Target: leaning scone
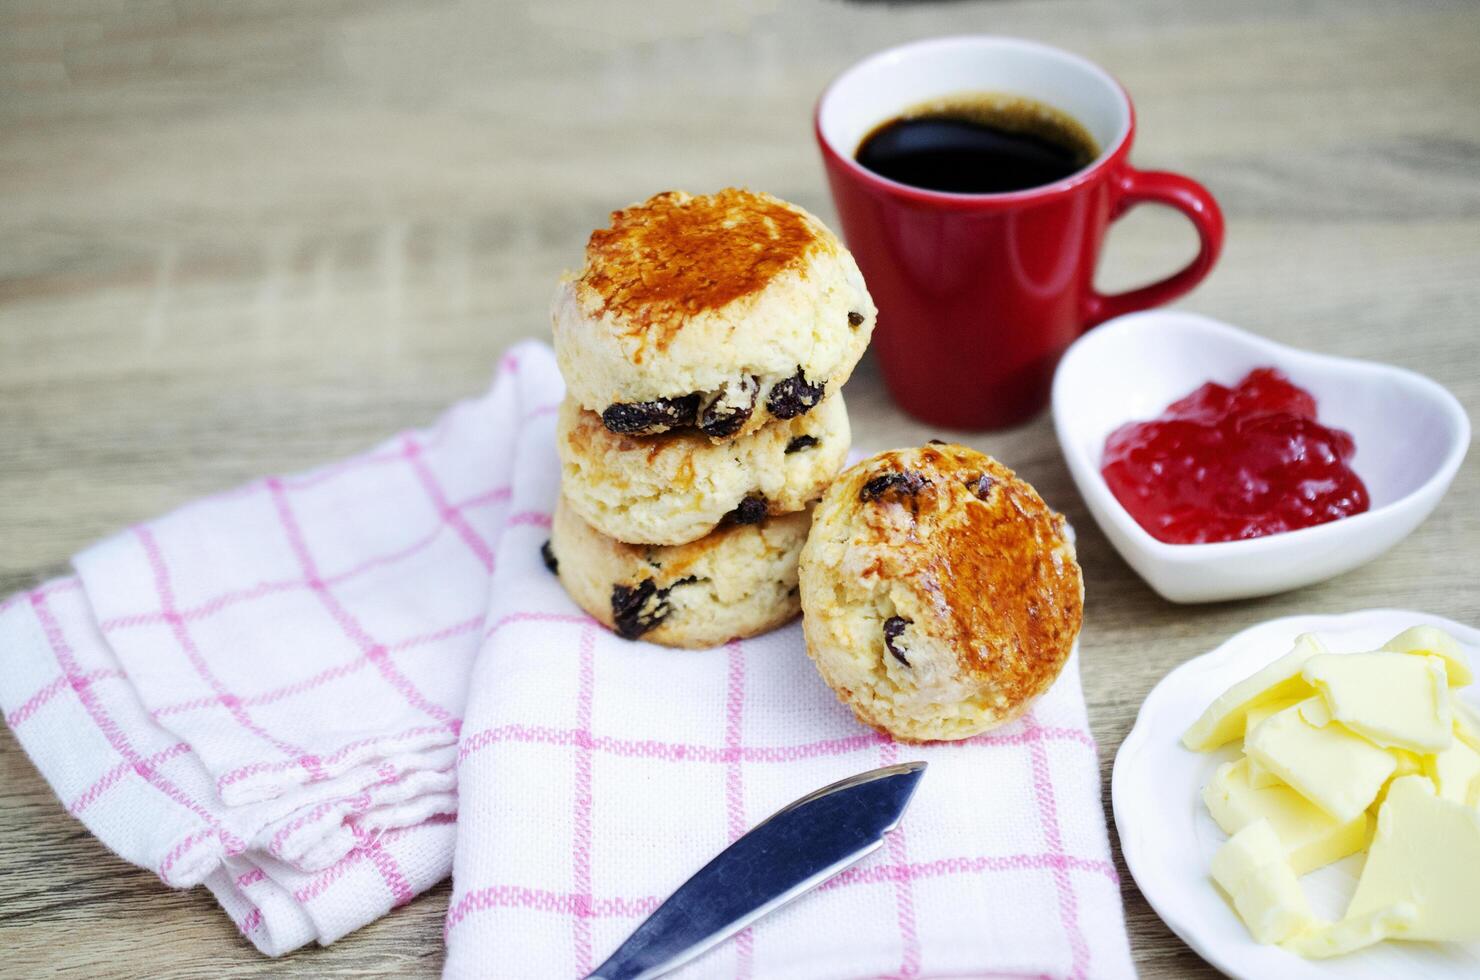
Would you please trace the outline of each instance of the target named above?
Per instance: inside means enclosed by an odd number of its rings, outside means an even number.
[[[813,526],[801,559],[800,582],[807,649],[823,678],[863,722],[904,741],[965,739],[1017,717],[1054,682],[1066,662],[1081,625],[1084,587],[1064,518],[1048,508],[1033,488],[991,457],[959,445],[935,444],[878,454],[848,469],[835,481],[815,510]]]
[[[731,188],[709,196],[670,191],[612,214],[610,227],[591,233],[582,270],[561,283],[552,306],[554,346],[570,396],[616,433],[649,434],[676,429],[697,429],[717,441],[752,432],[768,423],[805,415],[846,381],[869,341],[877,313],[852,255],[820,221],[803,209],[765,194]]]
[[[572,599],[589,614],[621,636],[675,647],[704,648],[769,631],[794,618],[800,609],[797,588],[797,563],[810,526],[811,509],[771,518],[754,525],[729,525],[689,544],[668,547],[625,544],[601,534],[581,519],[562,497],[556,507],[546,557]]]
[[[832,393],[812,412],[718,444],[695,430],[639,437],[610,432],[595,413],[583,410],[570,397],[562,404],[557,424],[557,448],[562,461],[562,491],[568,505],[599,532],[627,543],[674,545],[698,540],[724,523],[754,524],[768,517],[799,511],[818,500],[845,462],[850,442],[849,422],[841,393]]]

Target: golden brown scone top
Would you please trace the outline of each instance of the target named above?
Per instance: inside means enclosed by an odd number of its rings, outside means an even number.
[[[586,265],[576,282],[578,292],[630,331],[638,332],[662,350],[689,317],[706,310],[722,308],[734,300],[763,289],[779,272],[801,263],[814,248],[836,248],[832,235],[801,211],[773,196],[729,187],[713,195],[692,196],[679,190],[661,193],[644,202],[612,213],[610,227],[593,231],[586,247]]]
[[[959,445],[933,444],[917,449],[892,451],[872,458],[852,474],[845,491],[857,502],[860,523],[852,540],[873,554],[876,567],[866,570],[906,584],[931,609],[930,624],[920,624],[956,649],[962,671],[988,676],[1010,703],[1031,699],[1051,685],[1067,659],[1083,619],[1083,583],[1063,517],[1050,509],[1032,487],[992,457]]]

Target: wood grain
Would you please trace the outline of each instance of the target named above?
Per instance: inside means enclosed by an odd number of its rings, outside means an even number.
[[[830,76],[863,53],[910,38],[969,31],[1022,34],[1065,46],[1104,63],[1136,96],[1141,126],[1137,163],[1195,174],[1223,201],[1229,244],[1218,270],[1184,305],[1303,346],[1396,362],[1436,377],[1469,405],[1480,405],[1476,328],[1480,294],[1480,9],[1471,3],[1426,4],[1047,0],[929,3],[601,3],[138,2],[105,5],[36,0],[0,6],[0,594],[62,572],[70,554],[101,535],[207,492],[347,454],[483,388],[499,351],[517,338],[543,335],[552,283],[608,211],[661,189],[754,185],[833,218],[808,128],[811,102]],[[9,733],[0,742],[0,973],[215,977],[227,973],[435,975],[446,886],[336,944],[268,962],[241,940],[202,890],[179,894],[111,856],[58,806]],[[1095,528],[1074,491],[1045,418],[1012,432],[965,439],[1015,466],[1078,525],[1089,595],[1082,670],[1105,773],[1146,692],[1172,666],[1266,617],[1397,604],[1480,622],[1473,558],[1480,547],[1480,461],[1472,455],[1435,517],[1387,556],[1336,581],[1272,599],[1192,608],[1168,606],[1134,576]],[[1190,254],[1193,235],[1176,217],[1143,208],[1115,228],[1100,280],[1110,288],[1152,278]],[[1136,962],[1148,978],[1212,974],[1155,916],[1121,869]],[[857,440],[865,449],[919,442],[933,435],[893,410],[867,361],[848,390]]]

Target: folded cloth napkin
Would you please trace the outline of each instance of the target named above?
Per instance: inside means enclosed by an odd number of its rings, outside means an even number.
[[[1088,732],[1076,661],[1023,721],[962,744],[903,747],[858,726],[807,663],[798,626],[703,653],[619,641],[573,606],[539,559],[559,485],[552,426],[563,387],[548,347],[530,342],[510,351],[489,394],[454,408],[431,429],[403,435],[367,454],[299,476],[268,479],[194,504],[104,542],[77,557],[76,574],[0,604],[0,704],[8,723],[70,811],[112,849],[178,887],[206,883],[244,934],[269,955],[339,937],[439,881],[455,863],[454,893],[446,920],[448,976],[575,976],[595,966],[662,898],[722,847],[782,804],[835,779],[897,760],[927,759],[931,766],[902,827],[884,850],[685,968],[688,976],[1133,976],[1101,809],[1095,745]]]
[[[562,392],[549,350],[536,344],[528,355],[553,365],[543,378],[505,370],[486,397],[454,407],[432,429],[404,434],[361,456],[297,476],[265,479],[197,502],[100,543],[75,558],[76,575],[0,603],[0,700],[7,722],[67,808],[114,851],[178,887],[206,884],[251,941],[272,956],[312,941],[330,942],[447,877],[453,851],[456,747],[469,676],[485,619],[495,546],[505,525],[523,519],[510,510],[515,437],[529,419],[552,415]]]

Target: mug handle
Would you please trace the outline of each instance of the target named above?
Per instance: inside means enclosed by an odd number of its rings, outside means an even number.
[[[1139,170],[1126,166],[1113,185],[1110,221],[1116,221],[1135,206],[1145,203],[1159,204],[1181,211],[1194,225],[1200,240],[1199,252],[1183,269],[1164,279],[1126,292],[1107,295],[1090,290],[1086,300],[1085,330],[1114,317],[1170,302],[1188,292],[1207,275],[1221,251],[1224,235],[1224,222],[1221,210],[1210,192],[1200,184],[1186,177],[1168,172]]]

